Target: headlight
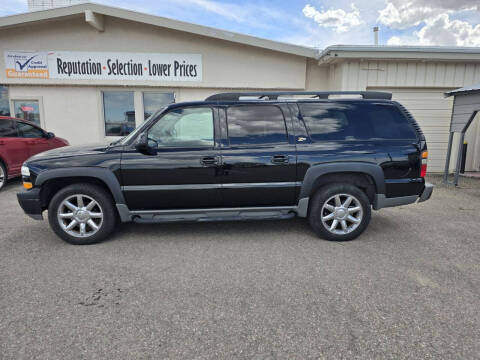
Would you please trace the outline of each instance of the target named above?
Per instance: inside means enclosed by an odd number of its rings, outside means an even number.
[[[21,174],[22,176],[29,177],[30,175],[30,171],[28,167],[24,165],[21,168]]]

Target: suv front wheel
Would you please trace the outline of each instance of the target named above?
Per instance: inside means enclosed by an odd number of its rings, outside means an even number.
[[[113,201],[109,195],[105,190],[98,186],[90,184],[73,184],[62,189],[54,196],[50,203],[48,210],[48,217],[50,225],[56,234],[70,244],[79,245],[83,245],[92,244],[103,240],[114,231],[116,220],[116,210],[113,205]]]
[[[369,199],[364,192],[355,186],[350,184],[332,184],[324,187],[315,194],[312,200],[309,213],[309,221],[313,229],[319,236],[328,240],[337,241],[345,241],[352,240],[359,236],[367,227],[371,216],[371,211]]]

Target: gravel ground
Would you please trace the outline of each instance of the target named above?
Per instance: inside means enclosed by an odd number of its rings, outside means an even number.
[[[431,200],[423,203],[374,212],[370,226],[359,239],[346,243],[333,243],[316,238],[305,220],[153,225],[123,224],[110,241],[91,246],[71,246],[56,237],[45,222],[38,222],[25,216],[16,202],[16,192],[21,189],[18,181],[11,182],[0,194],[0,358],[5,359],[142,359],[146,358],[225,359],[229,358],[268,359],[298,358],[391,359],[479,359],[480,350],[480,180],[462,179],[458,189],[441,185],[438,176],[429,180],[438,184]]]

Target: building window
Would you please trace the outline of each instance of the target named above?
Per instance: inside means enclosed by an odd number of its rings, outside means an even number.
[[[40,109],[38,100],[13,100],[14,109],[15,117],[27,120],[32,122],[41,127],[40,118]]]
[[[9,100],[8,95],[8,88],[4,86],[0,85],[0,116],[10,116]]]
[[[144,117],[145,120],[153,114],[167,105],[175,102],[174,93],[167,93],[147,92],[143,93]]]
[[[135,117],[134,96],[134,92],[124,91],[117,91],[113,92],[103,92],[104,119],[105,123],[105,132],[106,136],[125,136],[135,129]]]

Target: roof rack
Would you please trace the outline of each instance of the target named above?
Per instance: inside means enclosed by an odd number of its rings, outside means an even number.
[[[245,98],[252,98],[250,100],[277,100],[279,96],[294,95],[310,95],[314,98],[323,99],[327,99],[332,95],[359,95],[364,99],[375,99],[392,100],[392,94],[387,92],[369,91],[324,91],[320,92],[312,91],[280,91],[276,92],[243,92],[221,93],[209,96],[204,101],[240,101],[242,97]]]

